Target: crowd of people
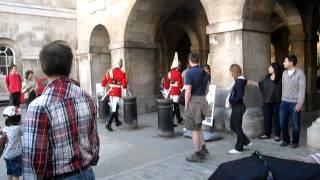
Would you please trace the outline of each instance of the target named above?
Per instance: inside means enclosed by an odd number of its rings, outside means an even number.
[[[10,96],[10,106],[4,110],[5,123],[0,140],[0,149],[6,144],[3,154],[6,163],[8,179],[18,179],[22,174],[25,179],[94,179],[94,174],[91,166],[98,165],[100,144],[97,129],[96,115],[97,111],[96,106],[92,98],[80,88],[78,83],[69,78],[74,57],[71,48],[61,41],[55,41],[45,46],[40,53],[41,68],[48,78],[49,83],[40,97],[36,98],[37,83],[33,79],[33,71],[27,71],[23,83],[15,65],[10,67],[10,73],[6,78],[6,86]],[[250,85],[259,87],[263,98],[263,108],[265,130],[259,139],[268,139],[272,137],[272,126],[275,128],[275,141],[282,141],[280,146],[284,147],[290,144],[292,148],[297,148],[299,144],[300,126],[300,115],[305,96],[306,78],[302,70],[296,67],[298,61],[295,55],[288,55],[283,64],[285,69],[283,73],[280,64],[274,63],[270,64],[267,75],[259,82],[248,80],[244,77],[241,66],[237,64],[232,64],[229,69],[230,77],[234,83],[226,99],[226,108],[231,108],[230,127],[237,137],[235,147],[228,152],[231,154],[240,153],[251,147],[252,143],[242,129],[242,123],[246,108],[244,98],[246,86]],[[196,53],[191,53],[188,58],[188,68],[181,73],[178,59],[176,57],[164,81],[164,97],[173,99],[173,111],[179,124],[185,121],[185,127],[192,132],[192,141],[195,152],[185,159],[190,162],[203,162],[210,154],[203,137],[202,128],[202,120],[209,114],[209,107],[205,97],[211,80],[210,65],[200,66],[200,55]],[[127,87],[126,73],[122,70],[123,63],[121,59],[114,63],[112,68],[105,74],[102,84],[108,90],[105,97],[109,97],[111,110],[105,126],[107,130],[113,131],[111,126],[114,118],[117,126],[123,125],[118,116],[119,102]],[[28,106],[23,125],[21,129],[20,95],[23,91]],[[180,116],[179,97],[184,99],[184,118]],[[288,120],[292,120],[293,130],[291,139],[288,132]],[[185,91],[182,97],[181,91]]]

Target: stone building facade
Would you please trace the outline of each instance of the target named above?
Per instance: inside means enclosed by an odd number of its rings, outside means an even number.
[[[228,69],[231,63],[238,63],[243,67],[245,76],[252,80],[259,80],[265,76],[272,57],[274,61],[281,63],[289,52],[295,53],[299,60],[298,66],[306,72],[308,84],[305,110],[312,110],[319,109],[319,95],[316,91],[317,48],[319,25],[319,1],[313,0],[302,1],[294,0],[177,0],[108,0],[102,1],[94,0],[78,1],[77,9],[78,13],[78,44],[79,66],[80,71],[92,73],[80,74],[80,80],[88,92],[95,92],[94,84],[98,82],[114,60],[122,57],[125,62],[125,69],[128,75],[129,85],[138,98],[138,111],[141,113],[155,111],[155,100],[159,94],[160,74],[168,71],[175,51],[179,51],[179,58],[184,68],[186,64],[186,55],[190,52],[199,52],[202,57],[202,64],[207,62],[212,68],[211,72],[213,79],[212,83],[218,86],[216,102],[218,116],[227,117],[229,112],[223,108],[227,93],[233,81],[228,78]],[[247,118],[252,119],[262,119],[260,109],[261,99],[257,88],[248,87],[246,98],[246,103],[248,107]]]
[[[24,73],[28,70],[34,70],[36,79],[44,76],[41,70],[38,59],[39,53],[43,45],[55,40],[61,40],[67,42],[74,50],[76,53],[77,45],[77,24],[76,1],[72,0],[65,1],[63,0],[0,0],[0,7],[0,72],[1,75],[0,80],[0,92],[4,98],[7,98],[3,80],[7,72],[7,67],[12,63],[17,65],[19,73],[24,77]],[[72,77],[78,79],[78,75],[77,64],[73,68]]]

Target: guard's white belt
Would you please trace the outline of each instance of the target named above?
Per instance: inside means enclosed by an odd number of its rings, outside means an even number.
[[[111,84],[110,83],[109,87],[114,88],[121,88],[121,85]]]
[[[179,87],[179,86],[175,84],[173,84],[169,86],[173,87]]]

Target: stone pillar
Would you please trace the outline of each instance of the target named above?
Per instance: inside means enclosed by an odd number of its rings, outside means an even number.
[[[320,149],[320,143],[319,139],[320,135],[320,117],[315,121],[313,122],[311,126],[307,129],[307,144],[308,146],[313,148]]]
[[[159,61],[156,54],[158,49],[158,45],[153,43],[129,42],[123,43],[116,43],[110,45],[111,54],[112,62],[116,59],[121,57],[124,61],[124,65],[127,76],[128,83],[129,89],[137,98],[137,105],[138,113],[146,113],[156,111],[156,95],[159,94],[157,91],[159,84],[159,80],[157,79],[159,71]]]
[[[91,73],[85,73],[87,72],[91,72],[91,70],[90,57],[91,57],[89,52],[78,52],[79,62],[79,79],[81,88],[86,91],[89,95],[92,95],[91,75]]]
[[[210,53],[209,62],[212,66],[212,83],[217,85],[216,100],[216,112],[215,110],[216,121],[218,129],[223,128],[230,130],[229,123],[231,110],[224,108],[226,98],[233,83],[233,79],[230,78],[229,71],[230,65],[236,63],[243,67],[244,75],[247,79],[258,81],[260,80],[266,75],[271,56],[270,51],[270,33],[262,31],[267,27],[258,28],[262,25],[256,23],[258,29],[252,29],[241,20],[233,22],[212,24],[207,27],[207,32],[210,37]],[[247,86],[245,98],[245,102],[247,109],[243,119],[243,128],[249,137],[255,137],[263,133],[263,118],[261,108],[261,95],[258,89],[259,88]]]

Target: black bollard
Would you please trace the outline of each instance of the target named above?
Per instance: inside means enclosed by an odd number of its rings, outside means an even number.
[[[138,128],[137,110],[137,105],[136,98],[135,96],[131,96],[129,97],[123,97],[124,113],[124,126],[130,128],[134,129]]]
[[[105,98],[102,102],[101,98],[103,97],[99,97],[98,100],[98,108],[99,106],[98,113],[99,119],[105,119],[109,116],[110,112],[110,107],[108,103],[109,103],[109,99],[107,98]]]
[[[173,137],[174,135],[174,125],[172,117],[173,111],[173,101],[170,99],[159,99],[157,100],[158,114],[158,135],[161,137]]]

